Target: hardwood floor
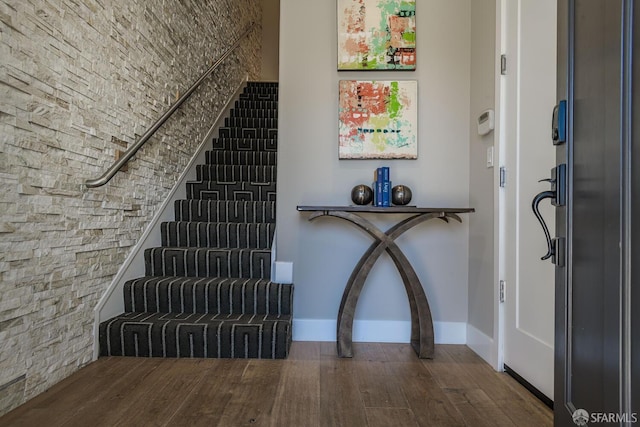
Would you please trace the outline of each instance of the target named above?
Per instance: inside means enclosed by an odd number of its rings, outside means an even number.
[[[335,343],[317,342],[294,342],[289,359],[272,361],[265,360],[101,358],[27,403],[0,418],[0,426],[110,426],[243,426],[300,427],[329,426],[352,427],[451,426],[525,426],[540,427],[553,425],[553,412],[506,374],[496,372],[467,347],[459,345],[437,345],[434,360],[419,360],[408,344],[355,343],[353,359],[341,359],[336,356]]]

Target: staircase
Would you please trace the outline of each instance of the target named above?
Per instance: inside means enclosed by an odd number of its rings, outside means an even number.
[[[187,183],[187,199],[175,202],[175,221],[161,224],[162,246],[145,250],[145,277],[126,282],[123,289],[125,313],[101,323],[99,328],[101,356],[240,358],[287,358],[291,340],[292,302],[293,286],[271,282],[271,247],[275,226],[277,123],[278,83],[249,82],[213,142],[213,150],[206,152],[206,164],[197,166],[197,181]]]

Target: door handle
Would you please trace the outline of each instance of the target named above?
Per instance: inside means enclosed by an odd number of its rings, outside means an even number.
[[[545,199],[550,199],[553,206],[564,206],[566,203],[566,164],[560,164],[551,170],[551,178],[543,179],[538,182],[549,182],[551,185],[551,189],[537,194],[532,201],[532,209],[536,217],[542,226],[545,236],[547,244],[547,253],[540,260],[545,260],[551,258],[556,265],[561,265],[563,262],[563,252],[560,247],[558,251],[556,249],[561,242],[557,239],[552,239],[547,225],[539,210],[539,204]],[[557,251],[560,256],[556,257]]]
[[[541,201],[548,198],[553,199],[557,196],[555,191],[548,190],[539,193],[535,196],[532,202],[532,209],[536,217],[540,223],[543,229],[545,236],[548,248],[547,253],[540,260],[545,260],[551,258],[555,253],[549,230],[547,225],[539,210],[539,205]]]

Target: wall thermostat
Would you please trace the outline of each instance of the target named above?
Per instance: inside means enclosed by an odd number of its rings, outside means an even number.
[[[491,132],[494,128],[495,124],[494,115],[494,111],[491,109],[487,109],[480,114],[477,119],[478,133],[480,135],[485,135]]]

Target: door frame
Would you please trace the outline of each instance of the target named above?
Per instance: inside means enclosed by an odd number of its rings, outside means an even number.
[[[494,302],[494,341],[489,362],[497,371],[504,372],[504,351],[506,320],[505,304],[501,300],[501,282],[507,278],[507,250],[507,196],[506,188],[500,186],[501,180],[501,169],[507,167],[507,151],[509,147],[507,123],[511,115],[503,106],[507,105],[508,80],[503,78],[502,71],[501,56],[506,55],[507,75],[516,57],[510,50],[509,30],[511,25],[519,25],[518,22],[512,23],[509,16],[507,4],[514,0],[496,0],[496,14],[495,83],[495,149],[494,188],[494,254]],[[506,174],[509,180],[509,173],[507,169]]]
[[[505,167],[506,151],[506,128],[505,111],[502,106],[506,104],[506,82],[502,75],[501,56],[507,54],[507,10],[506,3],[512,0],[496,0],[495,73],[495,129],[494,150],[496,158],[494,172],[494,255],[494,339],[491,364],[497,371],[504,372],[504,347],[505,309],[504,304],[501,300],[501,282],[505,279],[506,271],[506,204],[504,188],[500,186],[502,168]]]

